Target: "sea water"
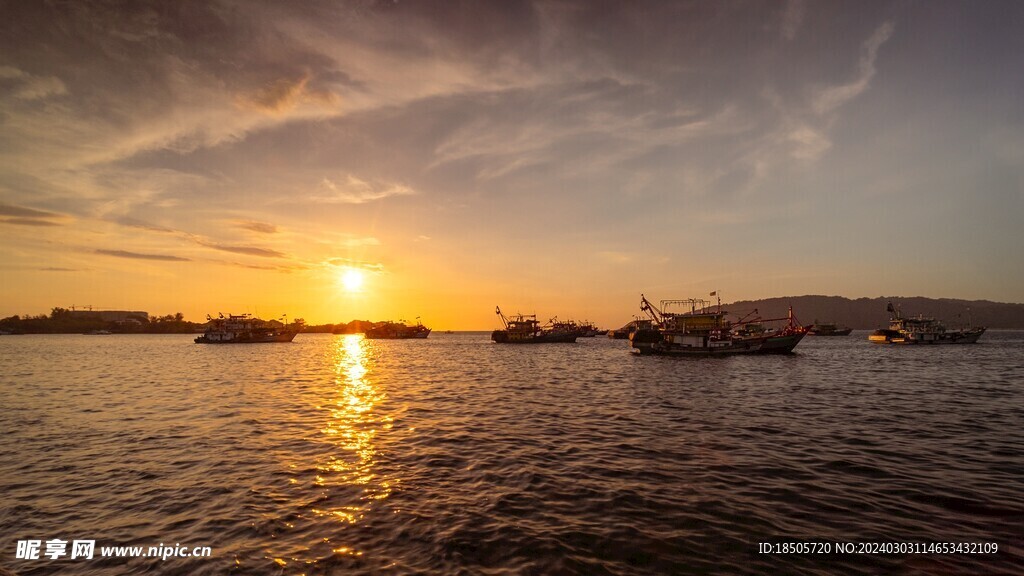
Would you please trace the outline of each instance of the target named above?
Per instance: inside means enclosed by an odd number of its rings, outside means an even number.
[[[300,334],[291,344],[196,345],[188,335],[33,335],[0,337],[0,566],[19,574],[365,574],[388,573],[507,574],[981,573],[1024,572],[1024,332],[988,332],[977,345],[897,347],[869,344],[863,331],[847,337],[806,337],[792,355],[691,359],[631,355],[628,342],[595,337],[572,344],[521,346],[492,344],[485,333],[432,334],[428,340],[375,341],[353,336]],[[70,558],[74,540],[95,542],[93,558]],[[68,542],[65,555],[46,556],[48,541]],[[24,558],[30,541],[39,541],[38,559]],[[933,546],[974,543],[975,549]],[[209,555],[179,556],[206,547]]]

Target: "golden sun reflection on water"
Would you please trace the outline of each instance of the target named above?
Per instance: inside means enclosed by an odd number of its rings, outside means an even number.
[[[360,335],[346,335],[336,339],[332,351],[332,361],[335,368],[336,395],[325,406],[329,411],[329,418],[322,431],[341,451],[317,467],[319,472],[313,483],[321,487],[362,485],[362,495],[358,501],[324,510],[316,509],[312,511],[321,516],[331,516],[342,522],[353,524],[359,521],[372,501],[385,499],[390,495],[393,482],[383,478],[374,470],[375,449],[374,440],[378,431],[391,429],[391,418],[374,410],[387,396],[372,382],[369,354],[371,344]]]
[[[346,529],[352,529],[383,500],[389,497],[399,480],[382,475],[377,469],[377,434],[392,429],[394,419],[380,407],[388,396],[374,380],[375,344],[359,335],[335,336],[326,353],[325,361],[333,368],[333,378],[315,391],[312,406],[316,406],[317,416],[324,419],[316,439],[319,455],[309,464],[292,463],[287,466],[305,478],[289,478],[289,484],[297,488],[300,500],[309,501],[308,487],[312,486],[317,494],[315,505],[305,509],[315,518],[323,537],[312,557],[292,551],[288,555],[268,548],[264,557],[282,568],[301,570],[324,560],[320,555],[326,548],[332,556],[360,557],[364,554],[345,539]],[[333,524],[340,525],[340,529],[328,528]],[[282,523],[287,528],[294,528],[292,524]]]

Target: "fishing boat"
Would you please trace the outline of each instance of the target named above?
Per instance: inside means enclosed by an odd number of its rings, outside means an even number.
[[[194,343],[226,344],[261,343],[276,343],[291,342],[301,328],[299,324],[288,325],[278,322],[270,322],[255,318],[248,314],[225,316],[221,313],[217,319],[207,316],[208,326],[203,335],[195,338]]]
[[[503,322],[504,328],[492,332],[491,339],[497,343],[527,344],[532,343],[574,343],[579,335],[578,330],[568,326],[568,323],[554,323],[542,326],[535,315],[528,315],[518,314],[507,317],[501,312],[500,307],[496,307],[496,312]]]
[[[553,332],[575,332],[578,338],[595,337],[600,333],[594,325],[587,320],[581,323],[571,320],[561,321],[556,317],[550,319],[548,325]]]
[[[717,307],[713,307],[710,301],[700,299],[662,300],[657,308],[641,294],[641,310],[650,317],[651,323],[648,327],[639,328],[629,335],[633,350],[642,355],[692,356],[721,356],[739,354],[775,354],[790,353],[807,333],[807,329],[797,322],[791,308],[787,317],[766,319],[749,315],[734,322],[729,320],[719,301]],[[770,328],[765,325],[772,322],[786,322],[778,328]]]
[[[846,336],[852,333],[852,328],[844,326],[839,326],[834,323],[818,323],[816,319],[814,323],[808,327],[808,335],[817,336]]]
[[[972,327],[953,330],[949,330],[938,320],[921,316],[914,318],[903,317],[900,307],[889,302],[886,310],[892,314],[888,328],[875,330],[868,338],[872,343],[887,344],[965,344],[976,343],[986,329],[985,327]]]
[[[370,328],[365,330],[364,335],[366,339],[425,339],[429,336],[431,329],[424,326],[417,316],[417,324],[411,326],[407,325],[404,320],[397,322],[388,321],[376,323]]]

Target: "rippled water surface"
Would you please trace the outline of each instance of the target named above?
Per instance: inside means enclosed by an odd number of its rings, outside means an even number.
[[[845,338],[807,338],[792,356],[683,359],[633,356],[624,341],[582,339],[575,345],[506,346],[490,344],[486,334],[436,334],[424,341],[368,341],[359,336],[301,335],[291,344],[199,346],[188,336],[12,336],[0,338],[0,565],[19,574],[82,573],[283,574],[440,573],[497,574],[805,573],[1024,573],[1024,332],[990,332],[975,346],[885,347],[868,344],[864,331]],[[213,547],[212,559],[16,560],[17,539],[95,539],[98,546],[178,544]],[[759,555],[758,542],[995,542],[996,554]]]

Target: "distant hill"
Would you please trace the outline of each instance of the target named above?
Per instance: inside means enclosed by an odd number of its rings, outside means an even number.
[[[872,329],[887,326],[890,316],[886,308],[889,301],[900,306],[905,317],[921,315],[938,318],[951,328],[970,324],[995,329],[1024,329],[1024,304],[990,302],[985,300],[973,301],[953,299],[936,299],[921,297],[884,297],[851,299],[835,296],[806,295],[737,302],[722,305],[733,315],[742,314],[756,308],[761,317],[781,317],[786,315],[789,306],[793,306],[794,314],[802,324],[807,325],[816,322],[832,322],[858,329]]]

